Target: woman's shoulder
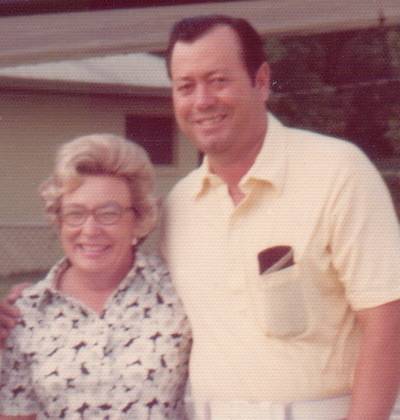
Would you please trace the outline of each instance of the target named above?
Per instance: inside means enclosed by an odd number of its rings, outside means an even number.
[[[146,253],[138,252],[136,256],[136,264],[137,268],[146,274],[151,275],[157,279],[157,278],[169,280],[170,276],[169,277],[169,272],[165,262],[162,257],[158,254],[153,253],[151,254]]]
[[[36,311],[40,309],[42,305],[40,304],[44,301],[48,301],[51,293],[52,285],[56,277],[61,269],[63,269],[65,263],[64,259],[53,266],[44,277],[37,282],[33,283],[22,291],[20,298],[17,299],[16,304],[22,311]]]
[[[41,303],[45,295],[45,289],[46,291],[45,283],[46,285],[45,278],[31,285],[26,288],[21,292],[21,296],[16,300],[15,304],[19,309],[23,318],[26,319],[32,319],[35,313],[39,312],[41,307],[42,307]]]
[[[155,292],[172,300],[177,300],[177,297],[175,289],[171,279],[169,271],[165,262],[161,256],[157,254],[149,254],[139,253],[137,256],[137,266],[141,271],[147,283],[152,287]]]

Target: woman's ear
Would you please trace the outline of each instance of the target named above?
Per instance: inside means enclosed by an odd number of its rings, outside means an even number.
[[[268,101],[267,100],[269,96],[270,88],[270,68],[267,62],[264,62],[259,68],[256,73],[255,78],[255,85],[260,91],[262,95],[264,101]]]
[[[59,239],[60,236],[62,224],[59,214],[55,214],[54,216],[49,218],[49,222],[57,234]]]

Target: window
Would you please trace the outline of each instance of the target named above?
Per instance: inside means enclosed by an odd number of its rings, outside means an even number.
[[[126,117],[126,137],[140,144],[148,153],[153,164],[160,165],[172,165],[174,162],[174,122],[173,117],[167,116],[128,115]]]

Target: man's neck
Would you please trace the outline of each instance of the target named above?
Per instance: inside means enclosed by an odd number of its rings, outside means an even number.
[[[262,142],[256,144],[253,148],[248,150],[246,154],[241,154],[241,156],[234,157],[208,156],[209,166],[210,170],[224,181],[228,188],[229,193],[235,205],[238,205],[245,195],[241,190],[239,186],[240,181],[244,175],[248,172],[253,165],[262,146]]]
[[[249,170],[253,164],[255,159],[242,159],[239,161],[230,163],[226,162],[217,161],[213,159],[209,159],[211,171],[220,177],[228,186],[233,185],[238,185],[241,179]]]
[[[247,149],[245,153],[242,152],[236,155],[208,155],[208,159],[210,171],[218,176],[229,186],[233,186],[238,185],[241,179],[250,169],[253,165],[261,149],[264,140],[262,139],[253,145],[253,147]]]

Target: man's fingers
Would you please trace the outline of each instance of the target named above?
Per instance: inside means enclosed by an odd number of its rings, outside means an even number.
[[[4,337],[4,332],[16,325],[17,319],[20,315],[20,312],[18,308],[14,306],[15,301],[21,296],[21,291],[30,285],[29,283],[21,283],[14,286],[0,303],[0,331],[3,330],[2,334]]]
[[[13,306],[12,302],[9,302],[7,298],[4,301],[0,302],[0,325],[4,324],[4,321],[8,318],[16,318],[20,316],[20,312],[18,308],[14,306]]]
[[[0,315],[0,350],[5,348],[5,344],[6,340],[10,333],[10,331],[15,325],[17,321],[17,319],[15,318],[11,318],[7,316],[5,316],[3,312]]]
[[[6,300],[7,302],[12,304],[13,303],[20,297],[23,290],[28,287],[31,286],[31,283],[27,282],[22,282],[24,283],[19,283],[12,287],[12,288],[8,294],[7,293]]]
[[[20,314],[18,309],[5,301],[0,303],[0,350],[5,348],[5,344],[6,340],[10,333],[10,330],[17,324],[18,318]]]
[[[0,304],[0,331],[8,330],[15,326],[17,322],[20,315],[18,308],[4,302]]]
[[[31,283],[20,283],[13,287],[10,291],[0,303],[0,349],[4,348],[6,340],[11,330],[16,324],[20,315],[19,309],[14,306],[15,301],[21,296],[22,290],[29,286]]]
[[[5,330],[0,326],[0,350],[5,348],[6,340],[9,334],[9,332]]]
[[[5,344],[6,340],[9,335],[11,330],[16,324],[18,320],[19,314],[19,310],[11,305],[5,302],[0,303],[0,350],[5,348]]]
[[[6,341],[5,340],[8,336],[10,331],[6,330],[0,326],[0,347],[2,347],[1,344],[2,341]]]

